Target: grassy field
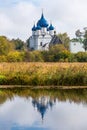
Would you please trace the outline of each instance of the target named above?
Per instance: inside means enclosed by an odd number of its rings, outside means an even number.
[[[0,85],[22,85],[39,86],[87,86],[87,63],[38,63],[40,62],[30,63],[21,62],[19,63],[0,63]]]

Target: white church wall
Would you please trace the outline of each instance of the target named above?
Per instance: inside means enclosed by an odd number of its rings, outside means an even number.
[[[84,47],[83,49],[83,44],[78,42],[70,42],[70,51],[73,53],[81,52],[85,52]]]
[[[47,33],[47,28],[42,28],[41,31],[42,35]]]
[[[49,33],[52,37],[54,34],[54,30],[50,30]]]
[[[30,46],[29,47],[33,50],[37,50],[38,48],[38,41],[37,36],[33,36],[31,37],[30,38]]]
[[[32,36],[35,35],[36,35],[36,31],[32,31]]]
[[[29,48],[33,48],[34,47],[32,37],[32,35],[29,40],[29,44],[30,42],[29,47]]]
[[[45,35],[47,36],[42,37],[44,36],[40,36],[38,39],[38,50],[48,50],[49,48],[48,49],[49,45],[49,44],[52,38],[50,35]],[[45,45],[47,46],[44,46]]]
[[[37,36],[41,35],[41,30],[37,30],[36,33]]]

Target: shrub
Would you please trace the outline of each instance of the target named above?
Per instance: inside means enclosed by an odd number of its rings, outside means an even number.
[[[77,61],[80,62],[87,62],[87,52],[78,52],[76,55]]]
[[[7,57],[5,55],[1,55],[0,58],[0,62],[7,62]]]
[[[9,52],[7,56],[8,62],[19,62],[23,61],[24,57],[24,52],[12,51],[14,52]]]
[[[6,83],[6,76],[2,75],[0,75],[0,85],[2,85]]]

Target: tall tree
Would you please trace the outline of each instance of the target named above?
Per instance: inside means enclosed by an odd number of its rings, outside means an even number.
[[[87,31],[86,29],[84,36],[83,45],[84,50],[85,49],[86,52],[87,50]]]
[[[70,39],[68,35],[66,34],[68,33],[62,33],[64,34],[60,33],[59,32],[58,36],[62,42],[64,46],[68,51],[69,49]]]
[[[8,52],[14,49],[14,47],[11,41],[7,39],[8,38],[4,36],[0,36],[0,54],[2,55],[4,55],[2,54],[7,55]]]
[[[23,41],[18,38],[19,39],[12,39],[12,41],[14,45],[16,50],[24,50],[25,46],[25,45],[24,41]]]
[[[79,30],[78,30],[75,32],[78,42],[82,43],[83,45],[84,50],[87,51],[87,28],[84,28],[84,31],[82,32]]]

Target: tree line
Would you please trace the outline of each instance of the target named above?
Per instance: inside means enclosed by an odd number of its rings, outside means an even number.
[[[83,52],[73,53],[70,52],[69,47],[70,39],[68,35],[66,34],[68,33],[64,33],[62,34],[58,34],[58,36],[61,40],[63,44],[57,44],[49,47],[49,51],[31,51],[30,52],[29,47],[28,43],[29,44],[28,40],[25,42],[20,39],[14,39],[10,40],[6,37],[4,36],[0,36],[0,62],[24,62],[22,61],[27,62],[87,62],[87,52]],[[85,37],[84,41],[86,41],[86,37],[87,35],[85,35]],[[79,38],[76,38],[78,39],[74,39],[78,41]],[[85,44],[87,43],[85,42],[84,42]]]

